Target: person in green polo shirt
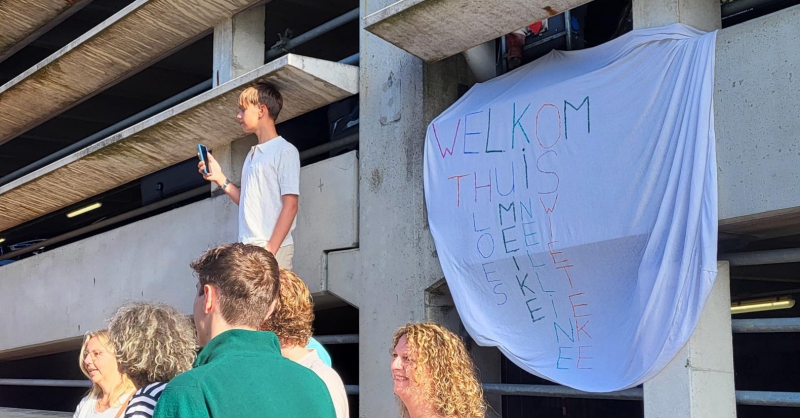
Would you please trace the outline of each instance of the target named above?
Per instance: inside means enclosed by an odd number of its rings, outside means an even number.
[[[219,246],[208,251],[190,265],[199,277],[193,311],[199,345],[203,347],[191,370],[176,377],[166,387],[156,405],[153,418],[231,417],[336,418],[335,410],[325,383],[312,371],[282,356],[278,340],[274,333],[255,330],[273,311],[279,295],[279,268],[274,256],[262,247],[238,243]]]

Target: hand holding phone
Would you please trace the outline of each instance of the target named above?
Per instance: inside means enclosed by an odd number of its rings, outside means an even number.
[[[198,144],[197,146],[199,159],[203,162],[204,168],[203,166],[203,171],[205,175],[210,175],[209,166],[208,151],[207,147],[202,144]]]

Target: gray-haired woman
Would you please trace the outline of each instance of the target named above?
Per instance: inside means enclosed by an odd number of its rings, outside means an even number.
[[[121,307],[110,321],[108,330],[110,341],[114,347],[120,368],[131,380],[137,389],[124,414],[124,418],[141,417],[151,418],[157,401],[166,385],[170,380],[179,374],[190,369],[196,356],[196,340],[194,326],[187,317],[171,307],[160,303],[134,302]]]

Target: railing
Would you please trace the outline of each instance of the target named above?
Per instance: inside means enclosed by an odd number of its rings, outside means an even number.
[[[484,383],[483,387],[486,394],[496,395],[513,396],[549,397],[572,398],[595,399],[630,400],[643,400],[643,389],[639,388],[634,388],[616,392],[598,393],[586,392],[560,385],[509,384],[503,383]]]
[[[339,335],[327,335],[313,336],[320,344],[326,345],[345,344],[359,344],[359,334],[341,334]]]
[[[282,55],[288,51],[344,25],[350,22],[358,20],[359,16],[359,9],[356,8],[334,19],[323,24],[300,35],[295,38],[289,39],[282,38],[267,51],[265,60],[269,61]]]
[[[486,394],[494,395],[572,398],[622,400],[641,401],[644,397],[643,390],[639,388],[634,388],[621,391],[605,393],[589,393],[558,385],[529,385],[519,384],[485,383],[483,387]],[[750,391],[736,391],[736,403],[742,405],[790,407],[800,407],[800,393],[784,392]],[[68,387],[87,388],[91,387],[91,382],[87,380],[22,379],[0,379],[0,385],[13,386],[62,387]],[[360,389],[359,385],[344,385],[347,395],[359,395]]]
[[[771,264],[792,263],[800,262],[800,248],[761,251],[736,253],[720,254],[718,258],[729,262],[731,266],[740,266],[763,265]]]
[[[769,319],[736,319],[732,320],[732,333],[800,333],[800,318],[771,318]]]

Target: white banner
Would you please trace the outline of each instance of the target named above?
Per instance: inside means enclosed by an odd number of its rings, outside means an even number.
[[[596,393],[633,387],[652,377],[674,357],[691,335],[716,277],[717,227],[717,192],[713,108],[715,33],[704,34],[680,24],[666,27],[634,31],[596,48],[571,52],[555,51],[527,66],[483,84],[479,84],[432,122],[427,131],[425,154],[425,191],[429,222],[441,264],[461,318],[473,338],[483,346],[495,346],[524,370],[567,386]]]

